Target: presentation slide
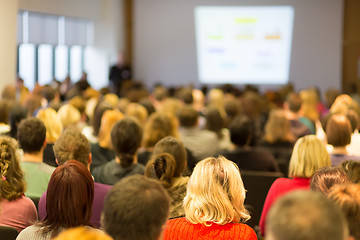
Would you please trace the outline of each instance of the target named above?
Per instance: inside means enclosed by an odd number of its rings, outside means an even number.
[[[195,7],[195,20],[198,73],[199,82],[210,84],[221,84],[225,83],[238,84],[286,84],[289,80],[294,11],[293,7],[289,6],[257,6],[235,7],[227,6],[221,7],[203,6]]]

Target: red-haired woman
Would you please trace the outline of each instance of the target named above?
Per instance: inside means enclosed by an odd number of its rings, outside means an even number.
[[[75,160],[71,160],[56,168],[50,179],[47,191],[47,196],[46,205],[47,215],[43,221],[38,223],[23,230],[19,235],[17,239],[49,239],[54,237],[64,230],[68,228],[80,226],[91,226],[90,220],[92,211],[92,207],[94,195],[94,184],[91,174],[83,164]]]

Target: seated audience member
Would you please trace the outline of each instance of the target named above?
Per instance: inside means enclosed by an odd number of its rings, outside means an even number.
[[[243,223],[251,217],[244,205],[245,195],[245,190],[238,167],[232,162],[221,156],[217,158],[212,157],[204,159],[197,164],[192,174],[188,183],[186,196],[183,204],[186,218],[180,218],[169,220],[164,232],[164,240],[179,239],[230,239],[257,240],[254,230],[247,225]]]
[[[360,240],[360,185],[356,184],[345,184],[341,185],[335,185],[330,191],[328,195],[329,198],[334,201],[334,203],[340,207],[346,218],[348,222],[350,231],[350,235],[356,240]]]
[[[73,127],[70,127],[64,131],[56,141],[54,145],[54,151],[58,164],[61,165],[70,160],[75,160],[80,162],[86,167],[90,170],[91,161],[90,146],[88,141],[86,137],[77,129]],[[112,186],[102,184],[100,183],[94,182],[94,198],[92,212],[91,222],[95,227],[100,228],[100,222],[101,212],[103,208],[105,196]],[[45,192],[41,197],[39,203],[38,209],[39,217],[42,221],[46,216],[47,212],[46,207],[46,202],[47,196]]]
[[[148,177],[153,178],[160,181],[160,182],[167,191],[171,199],[170,214],[170,218],[182,217],[185,215],[184,210],[182,204],[184,198],[186,194],[186,190],[187,184],[189,177],[183,177],[182,174],[185,169],[187,160],[186,151],[184,146],[182,142],[173,137],[168,136],[164,138],[157,143],[154,148],[152,156],[150,160],[146,165],[145,174]]]
[[[81,163],[74,160],[70,160],[56,168],[50,179],[47,194],[46,204],[47,214],[45,219],[25,229],[18,235],[17,240],[40,239],[50,239],[55,237],[65,229],[80,226],[91,226],[90,220],[91,216],[94,194],[94,182],[88,169]]]
[[[131,117],[133,117],[137,119],[141,125],[144,125],[148,117],[148,112],[146,108],[142,105],[138,103],[131,103],[127,106],[126,111],[126,116]]]
[[[177,127],[175,123],[176,119],[172,115],[156,112],[151,114],[146,122],[144,126],[144,132],[142,140],[142,148],[138,154],[138,162],[145,166],[150,158],[151,154],[156,143],[165,137],[170,136],[174,137],[178,137],[178,132]]]
[[[296,93],[289,93],[286,98],[286,100],[284,104],[284,110],[285,108],[287,118],[290,120],[291,126],[291,130],[295,138],[299,138],[303,136],[311,134],[310,130],[305,124],[300,121],[300,117],[299,112],[301,108],[302,102],[300,95]]]
[[[265,133],[261,147],[272,153],[275,159],[282,168],[280,169],[287,174],[288,167],[292,152],[295,139],[295,136],[292,134],[290,121],[286,117],[286,112],[281,109],[275,109],[270,112],[269,117],[266,123],[265,128]]]
[[[131,240],[135,239],[154,240],[161,239],[163,228],[169,215],[170,199],[164,188],[156,181],[145,177],[145,176],[136,175],[134,176],[126,177],[115,184],[106,197],[103,213],[102,222],[102,229],[115,240]]]
[[[340,184],[351,183],[350,179],[349,178],[346,174],[344,170],[343,170],[339,167],[325,167],[316,171],[313,176],[311,180],[310,186],[311,190],[322,193],[326,195],[327,195],[331,188],[336,184]]]
[[[225,118],[221,115],[219,110],[215,107],[208,107],[206,110],[205,117],[206,121],[205,128],[216,133],[219,143],[219,149],[222,150],[226,150],[231,149],[232,145],[230,138],[230,134],[229,130],[225,127]]]
[[[73,239],[80,240],[114,240],[110,236],[103,232],[102,231],[84,227],[78,227],[74,228],[68,229],[59,234],[54,240],[69,240]]]
[[[237,116],[232,122],[229,127],[231,140],[235,147],[234,149],[227,151],[221,152],[221,155],[232,161],[236,163],[240,170],[264,171],[279,171],[279,167],[274,158],[268,151],[255,147],[250,146],[251,139],[254,137],[254,128],[252,124],[248,118],[244,116]]]
[[[19,232],[32,224],[32,222],[37,220],[37,210],[32,200],[24,196],[25,188],[25,183],[23,179],[23,173],[19,165],[20,160],[17,152],[18,148],[16,141],[14,139],[0,135],[0,226],[16,228]]]
[[[92,172],[96,182],[99,182],[104,184],[113,185],[119,180],[124,177],[136,174],[144,174],[145,167],[137,162],[137,151],[140,146],[143,132],[142,128],[137,120],[129,117],[125,117],[114,125],[111,132],[111,142],[115,152],[116,157],[111,161],[96,168]]]
[[[42,121],[36,118],[28,118],[23,120],[22,120],[18,128],[17,137],[19,143],[24,153],[23,158],[21,162],[21,166],[24,172],[27,189],[25,193],[26,196],[31,197],[40,198],[42,194],[46,191],[51,175],[55,168],[48,165],[43,162],[43,151],[46,145],[46,130],[44,125]]]
[[[55,167],[57,167],[53,150],[53,145],[56,140],[60,135],[63,130],[63,127],[61,122],[55,110],[51,108],[45,108],[47,109],[42,109],[37,113],[36,117],[41,120],[44,124],[46,129],[46,141],[47,145],[45,147],[43,154],[43,162],[44,162],[49,165]]]
[[[297,140],[294,147],[293,153],[290,160],[289,169],[289,178],[278,178],[272,185],[266,197],[259,224],[262,236],[265,236],[265,223],[266,217],[270,208],[279,197],[291,191],[299,189],[310,189],[310,180],[314,173],[319,169],[325,167],[329,167],[331,163],[329,155],[326,149],[325,144],[314,135],[308,135]]]
[[[307,191],[294,191],[279,199],[270,210],[266,222],[266,230],[267,234],[265,239],[270,240],[338,240],[349,240],[349,234],[348,225],[344,216],[338,207],[324,196],[318,193]]]
[[[346,116],[337,114],[331,116],[327,123],[326,128],[327,143],[333,146],[332,152],[331,150],[330,154],[332,166],[337,166],[344,161],[349,160],[360,161],[360,156],[349,155],[347,151],[346,146],[351,143],[351,135],[352,131],[350,122]]]
[[[64,104],[64,105],[60,107],[57,113],[58,116],[62,124],[64,129],[68,128],[70,126],[74,126],[79,128],[80,130],[81,116],[79,110],[70,104]]]
[[[113,110],[109,110],[102,114],[100,127],[98,135],[98,142],[91,144],[91,149],[93,164],[92,162],[91,168],[92,170],[97,167],[107,163],[111,161],[111,160],[115,158],[115,154],[113,148],[111,144],[111,131],[114,125],[125,116],[119,111]]]
[[[26,108],[22,106],[17,104],[10,110],[10,116],[9,114],[10,120],[10,128],[11,126],[10,132],[10,136],[15,139],[17,139],[17,129],[20,122],[27,117],[27,112],[28,112]]]
[[[179,120],[180,124],[180,128],[179,132],[180,134],[180,138],[183,142],[186,148],[190,150],[194,157],[196,161],[215,155],[219,150],[219,141],[217,136],[214,132],[207,130],[203,130],[198,128],[198,112],[190,106],[184,106],[179,110],[178,115]]]
[[[340,166],[345,172],[351,181],[351,182],[356,183],[360,183],[360,162],[348,160],[349,161],[344,161]]]
[[[10,110],[9,101],[1,100],[0,101],[0,113],[1,111],[0,118],[0,135],[9,135],[10,133],[11,128],[9,124],[9,114]]]
[[[358,146],[359,146],[360,142],[360,135],[358,130],[360,122],[359,121],[359,116],[357,112],[353,110],[349,110],[346,114],[346,116],[349,120],[351,124],[352,129],[351,142],[347,147],[347,150],[350,155],[353,155],[360,156],[360,150]]]

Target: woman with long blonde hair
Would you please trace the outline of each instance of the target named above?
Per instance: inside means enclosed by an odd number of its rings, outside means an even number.
[[[238,167],[232,162],[221,156],[217,158],[209,157],[199,162],[194,169],[193,173],[189,180],[187,187],[187,193],[183,205],[185,212],[185,218],[178,218],[169,221],[164,232],[164,240],[177,239],[214,239],[214,236],[219,239],[231,239],[254,240],[258,239],[253,229],[243,223],[250,219],[250,215],[244,206],[245,196],[245,190]]]

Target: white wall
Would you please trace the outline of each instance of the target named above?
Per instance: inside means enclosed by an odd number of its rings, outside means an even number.
[[[341,88],[341,75],[343,0],[301,0],[224,0],[220,2],[213,0],[194,0],[190,1],[178,0],[134,0],[134,71],[135,77],[143,81],[147,86],[152,87],[155,83],[160,82],[169,85],[193,84],[199,86],[197,74],[194,16],[195,6],[214,5],[230,6],[251,5],[292,5],[295,9],[292,50],[290,69],[290,79],[297,89],[315,85],[324,90],[330,87]],[[269,86],[260,86],[265,89]]]
[[[12,1],[4,0],[0,0],[0,32],[4,33],[0,36],[0,50],[1,54],[0,61],[0,71],[1,75],[0,80],[0,93],[4,87],[9,84],[13,84],[15,82],[16,74],[16,22],[17,16],[18,0],[10,0]]]
[[[87,71],[89,80],[93,87],[97,89],[108,85],[108,73],[109,67],[113,62],[119,51],[124,51],[124,32],[123,9],[123,0],[19,0],[19,9],[51,14],[89,19],[94,21],[94,38],[93,45],[85,55],[87,64],[85,66],[85,71]]]

